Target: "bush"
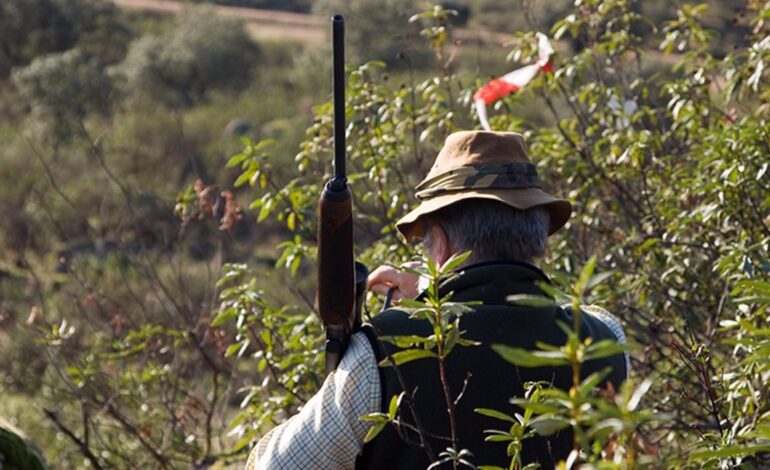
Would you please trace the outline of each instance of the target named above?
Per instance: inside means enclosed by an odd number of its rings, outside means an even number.
[[[38,56],[58,52],[62,52],[74,47],[78,47],[89,56],[97,58],[101,64],[110,64],[121,60],[125,51],[125,43],[130,39],[130,32],[119,16],[117,7],[110,3],[97,0],[6,0],[0,4],[0,76],[0,80],[7,77],[13,67],[25,66]]]
[[[174,107],[186,107],[198,102],[215,90],[240,90],[248,84],[258,57],[258,47],[248,36],[241,22],[236,19],[217,16],[206,8],[191,9],[181,15],[170,30],[160,36],[145,36],[131,44],[126,60],[115,69],[115,75],[121,81],[121,88],[126,95],[145,96]]]
[[[105,112],[107,108],[107,98],[111,90],[111,84],[101,68],[94,59],[90,59],[77,49],[73,49],[66,52],[39,57],[33,60],[31,64],[13,72],[11,80],[17,91],[19,100],[30,109],[30,120],[55,136],[55,140],[64,140],[78,129],[78,123],[82,121],[89,112]]]

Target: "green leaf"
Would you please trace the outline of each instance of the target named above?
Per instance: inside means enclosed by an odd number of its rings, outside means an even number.
[[[260,211],[257,218],[257,222],[259,223],[265,220],[272,212],[275,205],[275,199],[272,198],[270,194],[266,194],[261,200],[261,204]]]
[[[388,415],[391,420],[394,419],[400,406],[402,400],[405,395],[405,392],[401,392],[401,393],[392,397],[389,404]]]
[[[511,302],[518,305],[536,308],[554,307],[557,305],[553,299],[545,296],[534,295],[530,294],[517,294],[506,297],[506,301]]]
[[[544,436],[551,435],[559,431],[570,427],[570,421],[566,418],[559,416],[553,415],[551,416],[539,416],[530,421],[530,427],[536,431],[539,435]]]
[[[373,440],[385,427],[388,423],[388,421],[384,421],[374,425],[369,429],[364,438],[364,443],[367,443]]]
[[[225,357],[230,357],[236,353],[241,347],[241,343],[240,342],[236,342],[228,346],[225,352]]]
[[[391,419],[386,413],[377,412],[375,413],[371,413],[367,415],[363,416],[359,418],[360,421],[376,423],[387,422]]]
[[[755,455],[756,453],[763,452],[770,452],[770,445],[765,444],[763,445],[741,445],[727,446],[720,449],[696,451],[689,455],[689,460],[693,460],[698,461],[716,459]]]
[[[448,356],[453,349],[459,339],[460,333],[457,325],[452,325],[446,335],[445,344],[443,352],[444,356]]]
[[[646,378],[634,391],[627,404],[627,408],[631,411],[635,410],[641,401],[642,398],[652,386],[653,382],[650,378]]]
[[[547,282],[538,282],[537,285],[540,290],[544,293],[546,297],[551,297],[556,305],[561,305],[567,303],[571,303],[572,299],[570,296],[556,288],[555,286]]]
[[[230,158],[226,164],[226,168],[231,168],[235,166],[236,166],[247,158],[248,158],[248,154],[244,152],[245,153],[241,153],[237,154]]]
[[[245,172],[244,172],[237,178],[233,184],[234,187],[239,187],[248,182],[251,178],[253,174],[253,172],[247,171]]]
[[[389,367],[394,365],[393,362],[397,366],[416,360],[427,358],[436,358],[437,356],[433,351],[422,349],[409,349],[407,350],[399,351],[382,360],[379,365],[383,367]]]
[[[498,411],[492,409],[484,408],[475,408],[473,412],[486,416],[513,423],[516,423],[516,420],[512,417],[508,415]]]
[[[419,344],[431,344],[435,341],[433,336],[425,337],[414,335],[405,335],[401,336],[381,336],[379,339],[384,342],[392,344],[400,348],[407,348],[414,345]]]
[[[569,361],[562,351],[532,351],[500,344],[494,344],[491,348],[507,361],[513,364],[523,367],[563,366],[568,365]]]
[[[539,414],[554,413],[561,411],[559,407],[551,404],[539,402],[531,401],[527,399],[523,398],[511,398],[509,401],[510,403],[518,406],[526,410],[530,410],[535,413]]]
[[[586,351],[585,359],[588,360],[598,359],[607,357],[622,353],[627,350],[627,346],[610,339],[605,339],[589,345]]]
[[[596,267],[596,257],[592,256],[583,268],[581,272],[575,285],[575,293],[579,295],[583,293],[589,286],[589,282]]]
[[[601,421],[595,425],[588,431],[588,435],[592,438],[596,439],[602,436],[606,436],[613,433],[617,433],[623,430],[624,425],[623,421],[617,418],[609,418]]]
[[[452,255],[441,267],[441,274],[453,271],[465,262],[471,254],[471,251],[467,251],[462,253]]]
[[[460,337],[457,342],[460,345],[465,347],[480,346],[482,343],[478,341],[471,340],[464,338]]]
[[[580,385],[578,390],[580,395],[584,396],[592,391],[597,388],[604,378],[610,373],[612,369],[608,367],[600,371],[595,372],[591,374],[582,381]]]
[[[264,139],[254,146],[254,153],[256,153],[264,150],[276,144],[278,142],[274,139]]]
[[[228,321],[232,320],[236,317],[234,309],[229,308],[220,311],[211,323],[212,327],[217,327],[221,326]]]
[[[613,271],[608,271],[592,276],[590,279],[585,289],[591,289],[597,285],[601,283],[616,273]]]
[[[407,309],[414,309],[425,308],[425,303],[422,302],[418,300],[412,299],[402,299],[399,303],[399,307]]]

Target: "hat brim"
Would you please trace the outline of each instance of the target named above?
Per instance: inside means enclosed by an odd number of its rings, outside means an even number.
[[[571,214],[571,204],[567,201],[555,197],[538,188],[525,188],[527,189],[503,190],[466,190],[443,194],[424,200],[414,209],[401,218],[396,224],[397,230],[403,235],[407,242],[417,239],[423,238],[425,229],[422,217],[459,201],[470,199],[484,199],[498,201],[520,210],[524,210],[536,207],[544,207],[550,212],[550,219],[549,236],[559,230],[567,221]]]

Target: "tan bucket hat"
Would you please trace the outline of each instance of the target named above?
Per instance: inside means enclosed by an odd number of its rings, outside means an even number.
[[[529,161],[524,140],[520,134],[511,132],[461,131],[448,136],[431,169],[426,177],[417,187],[416,197],[422,202],[397,222],[396,227],[408,242],[423,237],[425,228],[423,216],[460,201],[468,199],[486,199],[498,201],[520,210],[541,206],[546,207],[550,214],[549,236],[566,224],[571,214],[570,202],[555,197],[542,190],[536,172],[536,167]]]

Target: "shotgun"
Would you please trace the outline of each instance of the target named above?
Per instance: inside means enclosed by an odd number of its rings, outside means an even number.
[[[348,345],[350,335],[360,327],[361,321],[360,312],[363,301],[368,271],[362,264],[354,262],[353,241],[352,195],[348,185],[345,169],[345,80],[344,57],[344,17],[336,14],[332,18],[333,64],[334,155],[333,175],[324,188],[318,204],[318,271],[316,299],[319,313],[326,331],[325,362],[327,374],[337,367]]]

